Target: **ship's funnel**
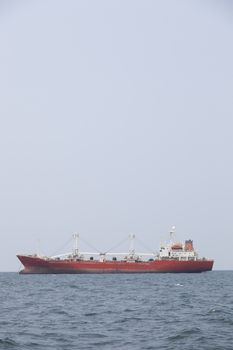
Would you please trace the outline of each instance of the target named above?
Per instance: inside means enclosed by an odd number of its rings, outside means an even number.
[[[188,251],[193,251],[194,249],[193,245],[193,241],[191,240],[186,240],[185,243],[185,250]]]

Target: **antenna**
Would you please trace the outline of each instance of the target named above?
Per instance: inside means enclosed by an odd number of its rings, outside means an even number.
[[[73,255],[78,256],[79,254],[79,249],[78,247],[79,243],[78,245],[79,241],[79,235],[78,233],[74,233],[73,236],[74,242],[74,246]]]

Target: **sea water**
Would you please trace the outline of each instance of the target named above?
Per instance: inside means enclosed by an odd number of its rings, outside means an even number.
[[[216,271],[197,274],[110,274],[102,275],[19,275],[15,273],[0,273],[0,349],[101,349],[158,349],[162,350],[201,349],[233,349],[233,272]]]

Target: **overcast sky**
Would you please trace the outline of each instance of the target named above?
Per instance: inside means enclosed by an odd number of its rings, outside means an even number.
[[[177,240],[192,238],[200,255],[215,258],[215,269],[233,269],[233,57],[233,6],[231,1],[207,1],[92,0],[0,1],[0,225],[0,271],[17,271],[20,266],[15,254],[38,252],[53,255],[76,231],[99,250],[106,250],[126,237],[131,231],[148,246],[156,250],[173,224],[177,227]]]

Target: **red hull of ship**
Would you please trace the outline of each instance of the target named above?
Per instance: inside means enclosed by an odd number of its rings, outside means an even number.
[[[161,260],[138,262],[112,261],[98,262],[100,261],[85,261],[57,260],[47,260],[42,258],[36,257],[18,255],[18,257],[24,266],[24,270],[19,273],[28,274],[65,274],[98,273],[194,273],[208,271],[212,270],[214,261],[212,260],[181,261],[175,260]]]

